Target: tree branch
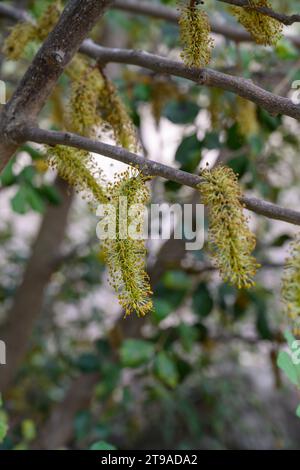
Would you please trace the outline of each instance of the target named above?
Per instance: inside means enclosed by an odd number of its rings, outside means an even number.
[[[23,130],[22,139],[42,144],[55,145],[63,145],[86,150],[97,154],[102,155],[138,168],[144,174],[150,176],[159,176],[186,186],[197,188],[202,181],[201,177],[151,160],[145,159],[122,148],[110,145],[66,132],[49,131],[37,128],[28,127]],[[291,209],[283,208],[275,204],[271,203],[255,198],[243,197],[241,201],[245,206],[249,210],[272,219],[280,220],[300,226],[300,213]]]
[[[115,62],[140,66],[162,74],[169,74],[185,78],[193,81],[200,85],[219,88],[230,91],[255,103],[265,109],[272,114],[283,114],[294,118],[300,120],[300,107],[287,98],[276,95],[254,84],[251,80],[227,74],[210,69],[187,68],[183,63],[142,51],[122,49],[115,49],[102,47],[97,45],[90,40],[86,40],[79,50],[99,61],[101,65],[111,62]]]
[[[31,22],[32,21],[32,17],[25,11],[21,9],[13,7],[13,6],[5,4],[0,4],[0,16],[3,16],[10,19],[14,21],[27,21]]]
[[[130,13],[150,16],[154,18],[164,20],[178,25],[179,16],[179,12],[173,8],[168,7],[164,5],[153,3],[149,1],[131,0],[112,0],[113,2],[110,8]],[[228,39],[238,42],[253,42],[252,36],[242,28],[236,27],[210,19],[211,31],[216,34],[221,35]],[[0,5],[0,16],[4,16],[18,21],[27,19],[32,21],[32,19],[27,13],[12,6]],[[300,38],[296,36],[286,36],[295,46],[300,48]]]
[[[34,122],[39,112],[55,87],[58,79],[78,49],[84,38],[94,25],[106,7],[110,4],[110,0],[69,0],[58,22],[41,47],[17,88],[11,99],[4,108],[0,116],[0,133],[1,137],[0,150],[0,172],[17,148],[16,143],[17,135],[23,124],[29,121]]]
[[[140,14],[150,16],[154,18],[165,20],[174,23],[178,23],[180,13],[176,9],[148,1],[132,0],[114,0],[111,8],[112,8],[136,14]],[[222,35],[237,42],[251,42],[254,40],[249,33],[243,29],[229,26],[224,23],[216,22],[212,19],[210,19],[211,29],[213,33]],[[288,37],[296,47],[300,47],[300,38],[292,36]],[[285,20],[287,15],[282,15]],[[275,13],[271,10],[273,15]]]
[[[216,0],[223,3],[230,4],[236,6],[254,10],[272,18],[276,19],[278,21],[288,26],[296,22],[300,22],[300,14],[287,15],[275,12],[273,9],[265,6],[254,6],[247,0]]]

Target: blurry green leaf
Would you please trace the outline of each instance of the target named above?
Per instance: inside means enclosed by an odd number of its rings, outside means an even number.
[[[17,178],[14,173],[13,170],[13,166],[15,162],[15,158],[11,159],[5,167],[0,176],[0,178],[2,186],[10,186],[16,183],[17,182]]]
[[[197,339],[199,335],[196,327],[189,325],[185,323],[181,323],[178,328],[183,348],[185,349],[185,351],[189,352],[192,350],[194,343]]]
[[[167,118],[172,122],[176,124],[184,124],[193,123],[197,116],[199,112],[199,107],[195,103],[186,101],[171,101],[164,107],[163,115]]]
[[[87,410],[83,410],[76,415],[74,422],[74,426],[77,439],[84,439],[88,434],[89,433],[92,421],[91,417],[91,413]]]
[[[256,328],[261,338],[271,340],[273,336],[272,333],[269,323],[267,306],[265,300],[263,299],[258,295],[252,297],[253,300],[256,305]]]
[[[47,186],[46,184],[37,189],[37,190],[40,195],[50,203],[54,205],[59,205],[62,201],[62,199],[58,191],[54,186],[48,185]]]
[[[156,375],[162,382],[170,387],[174,388],[178,384],[179,376],[174,360],[167,353],[163,352],[158,353],[155,359],[154,366],[154,370]]]
[[[15,195],[11,200],[11,204],[12,208],[16,213],[21,214],[25,214],[27,210],[26,190],[26,188],[22,186],[21,186]]]
[[[247,139],[250,145],[252,151],[254,155],[259,155],[262,151],[264,147],[265,143],[265,140],[259,135],[253,135]]]
[[[296,416],[300,418],[300,405],[299,405],[296,410]]]
[[[216,149],[220,148],[221,145],[220,140],[220,134],[217,132],[213,132],[215,131],[211,132],[208,132],[205,136],[203,143],[203,146],[208,149]]]
[[[279,236],[272,242],[272,246],[276,247],[280,247],[285,243],[288,241],[289,241],[293,238],[291,236],[287,234],[284,234]]]
[[[31,185],[33,181],[34,176],[36,175],[36,171],[34,167],[31,165],[27,166],[20,172],[20,173],[18,177],[19,180],[29,184]]]
[[[108,443],[104,441],[100,441],[98,442],[93,444],[90,448],[90,450],[97,450],[95,451],[104,450],[118,450],[113,445]]]
[[[281,123],[282,119],[281,116],[274,116],[270,115],[267,111],[259,107],[257,113],[259,121],[264,127],[267,131],[272,132],[276,130]]]
[[[164,276],[163,278],[163,282],[166,287],[170,289],[179,290],[186,290],[189,288],[191,284],[191,280],[188,275],[181,271],[167,271]]]
[[[280,351],[279,356],[278,354],[277,364],[279,368],[283,370],[287,377],[294,385],[299,386],[300,385],[299,378],[299,371],[298,371],[296,366],[294,365],[291,357],[290,354],[285,351]]]
[[[248,168],[248,160],[247,156],[243,154],[244,155],[240,155],[229,160],[227,164],[235,173],[241,177],[244,175]]]
[[[154,298],[153,300],[154,310],[153,315],[154,319],[158,321],[159,322],[165,319],[173,310],[173,306],[166,299]]]
[[[99,362],[99,358],[94,354],[90,353],[83,353],[76,361],[76,365],[82,372],[89,373],[98,371],[100,366]]]
[[[124,341],[121,347],[120,354],[122,364],[126,367],[137,367],[142,365],[146,363],[153,357],[155,350],[155,346],[151,342],[144,340],[129,339]]]
[[[245,139],[240,135],[237,124],[235,124],[229,128],[227,132],[227,139],[226,143],[229,149],[234,150],[236,150],[242,147],[245,143]]]
[[[276,53],[279,58],[285,60],[296,60],[298,57],[298,51],[294,45],[286,38],[281,38],[277,43],[275,49]]]
[[[26,200],[30,207],[35,211],[41,213],[43,213],[45,209],[45,204],[42,198],[39,193],[35,188],[28,186],[26,188]]]
[[[202,144],[197,138],[196,134],[184,138],[178,148],[176,153],[175,158],[181,165],[181,169],[188,172],[192,172],[196,169],[199,164],[201,160],[201,154]]]
[[[193,295],[192,303],[192,307],[194,312],[201,317],[207,317],[211,312],[213,308],[213,300],[207,287],[205,283],[200,283],[197,288]]]

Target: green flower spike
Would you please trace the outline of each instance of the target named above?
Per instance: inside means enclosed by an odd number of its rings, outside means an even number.
[[[254,258],[251,254],[255,247],[256,243],[255,237],[248,227],[248,222],[243,212],[243,207],[240,201],[242,195],[238,184],[237,177],[230,168],[219,166],[212,170],[205,169],[201,174],[203,181],[199,186],[199,190],[201,194],[203,203],[208,206],[209,212],[209,244],[218,268],[224,281],[227,281],[239,288],[251,288],[254,284],[253,278],[259,266]]]

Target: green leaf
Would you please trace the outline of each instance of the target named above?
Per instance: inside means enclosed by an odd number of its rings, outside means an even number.
[[[4,187],[10,186],[16,183],[17,182],[17,178],[14,173],[13,171],[13,167],[15,162],[15,159],[11,159],[4,169],[1,174],[0,178],[2,186],[6,186]]]
[[[121,347],[120,355],[122,364],[126,367],[138,367],[148,362],[153,357],[155,350],[155,346],[151,342],[144,340],[129,339],[124,341]]]
[[[156,376],[166,385],[173,388],[178,384],[179,376],[174,360],[167,353],[163,352],[158,353],[155,359],[154,366],[154,371]]]
[[[300,404],[297,408],[296,412],[296,416],[300,418]]]
[[[197,138],[196,134],[184,138],[178,148],[176,153],[175,158],[181,165],[181,169],[188,172],[192,172],[196,169],[199,164],[201,160],[201,154],[202,144]]]
[[[26,167],[20,172],[18,179],[22,182],[24,182],[30,185],[32,184],[34,176],[36,175],[36,169],[31,165],[30,165]]]
[[[90,450],[97,450],[95,451],[104,450],[118,450],[113,445],[108,443],[105,441],[101,441],[94,443],[90,448]]]
[[[47,186],[46,184],[37,189],[37,190],[40,195],[50,203],[54,205],[58,205],[62,203],[62,199],[58,191],[54,186],[48,185]]]
[[[86,373],[90,373],[98,371],[100,366],[99,362],[99,358],[94,354],[90,353],[85,353],[80,356],[79,357],[76,362],[76,366],[83,372]]]
[[[153,316],[155,320],[159,322],[165,319],[173,310],[173,306],[167,300],[159,298],[154,298],[153,301],[154,309]]]
[[[284,38],[283,38],[278,41],[278,42],[275,49],[277,54],[280,59],[287,60],[296,60],[298,56],[298,52],[296,48],[288,39]]]
[[[201,317],[207,317],[211,312],[213,308],[213,299],[212,299],[209,291],[205,283],[200,283],[194,293],[192,303],[192,307],[194,312]]]
[[[229,160],[227,165],[237,174],[240,176],[238,177],[242,177],[247,170],[248,168],[248,157],[247,159],[246,155],[240,155]]]
[[[199,106],[192,102],[182,101],[178,102],[174,101],[170,101],[166,106],[162,114],[172,122],[176,124],[184,124],[193,123],[197,116],[199,112]]]
[[[299,386],[300,384],[299,378],[299,373],[296,366],[293,364],[291,356],[285,351],[280,351],[279,356],[278,354],[277,364],[279,368],[283,370],[287,377],[294,385]]]
[[[280,247],[284,245],[284,243],[285,243],[291,240],[293,238],[289,235],[287,234],[283,234],[274,239],[273,243],[272,241],[272,246],[276,247]]]
[[[195,341],[198,339],[199,335],[197,328],[193,326],[189,325],[185,323],[181,323],[178,328],[181,340],[182,345],[185,351],[190,352],[191,352],[192,349]]]
[[[185,291],[190,287],[191,283],[191,281],[188,275],[181,271],[177,271],[173,270],[175,271],[167,271],[163,278],[163,282],[166,288],[174,290],[178,290]]]
[[[43,200],[38,191],[34,188],[30,186],[26,186],[26,199],[29,206],[35,211],[41,213],[43,213],[45,209],[45,204]]]
[[[235,124],[229,128],[227,132],[227,141],[226,143],[229,149],[234,150],[236,150],[240,148],[244,145],[245,141],[245,139],[240,135],[237,124]]]
[[[26,198],[26,188],[23,186],[21,186],[15,195],[11,200],[11,204],[12,208],[16,213],[21,214],[25,214],[27,211],[28,206]]]

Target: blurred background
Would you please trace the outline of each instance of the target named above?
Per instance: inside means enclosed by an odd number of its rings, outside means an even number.
[[[207,249],[185,252],[185,240],[148,240],[148,268],[154,293],[155,312],[142,319],[131,316],[124,320],[116,298],[107,281],[107,272],[96,232],[97,218],[82,199],[47,167],[41,147],[28,144],[22,147],[0,177],[0,339],[4,330],[10,339],[6,366],[0,366],[3,404],[0,417],[10,425],[2,449],[57,448],[86,449],[98,442],[122,449],[297,449],[300,441],[300,421],[295,414],[300,394],[285,379],[276,363],[279,351],[285,347],[284,331],[286,327],[280,296],[280,280],[289,242],[297,231],[296,227],[249,213],[250,223],[257,236],[256,257],[262,266],[256,278],[256,286],[248,291],[240,291],[222,282],[211,262]],[[137,128],[145,157],[196,173],[207,164],[225,163],[239,174],[240,182],[246,193],[295,209],[299,209],[299,123],[288,117],[273,116],[231,93],[200,87],[183,79],[160,75],[130,66],[111,65],[105,70],[117,87]],[[211,68],[249,78],[274,93],[290,96],[293,81],[299,79],[299,51],[295,42],[286,36],[273,48],[257,46],[249,42],[238,43],[216,34]],[[97,42],[105,46],[141,49],[180,60],[180,48],[177,24],[115,10],[106,14],[90,36]],[[69,90],[68,80],[63,76],[40,117],[40,125],[53,129],[60,128]],[[152,202],[199,203],[194,190],[160,179],[152,181]],[[0,78],[6,83],[8,99],[37,49],[38,44],[31,44],[24,59],[17,63],[1,58]],[[241,29],[222,2],[206,1],[208,15],[217,23]],[[49,0],[9,2],[38,16]],[[94,157],[109,179],[124,166],[103,157]],[[297,13],[298,1],[272,1],[275,10],[288,13]],[[2,44],[13,22],[0,18]],[[299,36],[299,26],[292,26],[286,31],[288,35]],[[176,8],[175,1],[160,1],[171,7]]]

